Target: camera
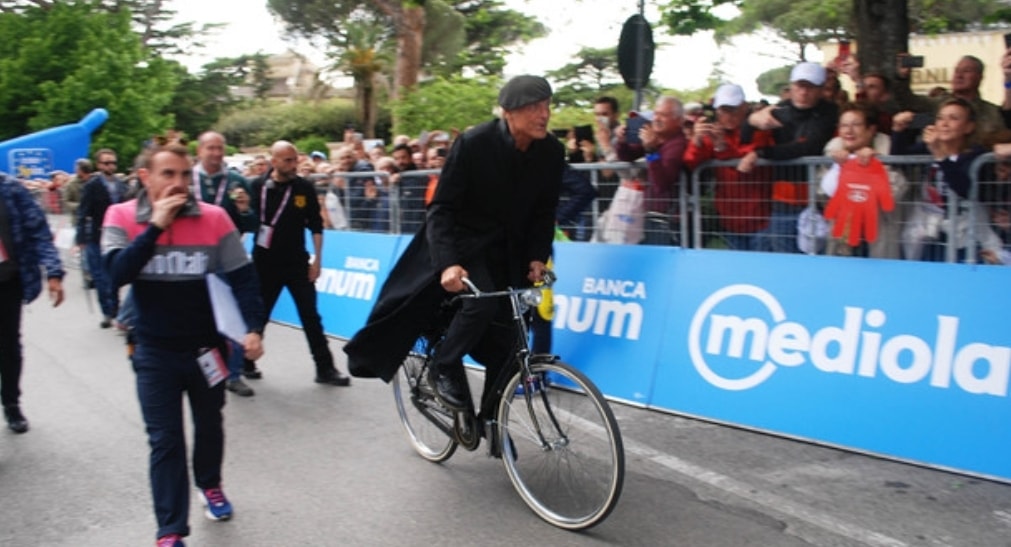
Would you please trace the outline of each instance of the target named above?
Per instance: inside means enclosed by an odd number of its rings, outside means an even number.
[[[916,56],[908,55],[902,57],[901,62],[902,68],[922,68],[924,65],[924,56]]]
[[[705,104],[702,109],[702,114],[701,118],[697,121],[701,123],[711,123],[715,121],[716,117],[716,110],[711,104]]]

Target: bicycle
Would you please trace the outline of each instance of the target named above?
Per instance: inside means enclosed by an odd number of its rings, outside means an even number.
[[[459,447],[472,451],[477,449],[482,437],[487,437],[490,455],[502,459],[508,476],[519,495],[534,513],[551,524],[567,530],[584,530],[602,522],[616,506],[622,490],[625,470],[622,438],[613,412],[597,387],[581,372],[552,355],[530,354],[526,311],[537,306],[541,296],[541,288],[512,289],[484,292],[465,279],[470,292],[454,296],[446,303],[451,306],[466,298],[510,298],[516,335],[512,365],[503,368],[495,382],[494,396],[488,396],[483,420],[474,411],[473,404],[464,411],[453,410],[442,404],[429,384],[427,371],[445,327],[421,337],[398,371],[392,384],[399,417],[416,452],[428,461],[439,463],[448,460]],[[549,287],[555,278],[549,271],[544,287]]]

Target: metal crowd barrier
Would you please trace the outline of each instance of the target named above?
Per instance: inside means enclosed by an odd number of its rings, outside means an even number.
[[[999,204],[990,196],[1001,193],[1001,183],[983,180],[996,169],[986,169],[996,161],[992,153],[978,158],[970,169],[971,185],[969,196],[963,199],[949,189],[943,190],[947,205],[944,218],[924,217],[924,183],[934,160],[929,156],[879,156],[888,171],[895,204],[894,211],[879,215],[879,238],[869,252],[869,256],[880,258],[976,263],[981,249],[989,252],[989,258],[1000,258],[1009,229],[996,227],[987,213]],[[734,185],[766,186],[784,175],[807,184],[806,201],[796,208],[820,212],[829,198],[819,189],[822,176],[832,164],[828,157],[807,157],[784,162],[759,161],[755,170],[767,170],[751,180],[729,182],[726,170],[721,180],[719,169],[734,169],[738,160],[707,162],[696,169],[692,176],[691,200],[695,211],[693,246],[697,248],[736,248],[725,243],[742,234],[732,229],[750,223],[761,227],[763,218],[738,218],[719,213],[715,202],[734,198],[727,195],[727,187]],[[808,245],[801,245],[791,251],[812,254],[849,255],[854,250],[827,232],[832,225],[816,214],[805,234],[803,219],[797,237],[807,239]],[[943,256],[924,257],[921,247],[935,245],[943,248]],[[759,209],[771,209],[778,205],[771,201],[757,204]],[[754,195],[760,193],[753,187],[741,195]],[[747,250],[768,251],[767,247]],[[1004,179],[1011,180],[1011,169]],[[762,234],[774,238],[776,234]]]
[[[855,250],[830,235],[831,224],[820,215],[828,198],[820,189],[821,179],[832,163],[829,157],[818,156],[775,162],[760,159],[750,175],[742,177],[735,171],[739,160],[710,161],[681,176],[676,209],[669,217],[646,219],[647,241],[662,239],[671,245],[699,248],[847,256]],[[933,160],[928,156],[879,156],[889,171],[896,209],[879,217],[879,241],[858,251],[870,257],[893,259],[920,259],[906,255],[918,248],[913,233],[922,228],[935,231],[924,235],[928,243],[943,247],[942,261],[972,263],[980,261],[980,249],[989,251],[987,259],[997,255],[1011,261],[1011,253],[1003,250],[1011,235],[1011,164],[1002,171],[993,153],[980,156],[970,168],[973,184],[966,200],[948,191],[946,217],[940,225],[919,227],[918,208],[922,207],[922,188]],[[338,172],[310,176],[322,193],[330,190],[339,196],[352,230],[395,233],[413,232],[424,215],[423,186],[419,182],[440,171],[428,169],[399,173],[402,180],[414,177],[414,186],[409,191],[389,183],[390,174],[384,171]],[[644,173],[644,162],[571,163],[571,169],[587,173],[599,196],[581,218],[587,235],[592,233],[601,214],[607,209],[622,179]],[[790,204],[773,195],[776,181],[795,180],[794,199]],[[370,179],[377,187],[377,198],[365,199],[362,191]],[[337,188],[334,182],[343,177],[345,188]],[[936,236],[938,229],[946,234],[938,240]]]

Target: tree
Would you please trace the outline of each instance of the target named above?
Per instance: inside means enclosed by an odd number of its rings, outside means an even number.
[[[479,74],[500,75],[508,45],[543,34],[543,26],[530,17],[512,10],[502,9],[503,3],[497,0],[457,0],[449,4],[441,0],[267,0],[268,9],[285,22],[288,31],[312,40],[318,39],[331,48],[347,43],[347,30],[362,20],[365,14],[371,14],[384,23],[396,45],[394,50],[395,64],[392,93],[395,97],[413,88],[421,79],[426,59],[436,67],[434,75],[461,74],[466,67]],[[464,47],[453,52],[452,45],[457,44],[453,34],[462,26],[465,30],[465,42],[454,47]],[[427,32],[429,22],[435,22],[439,30],[431,33]]]
[[[457,129],[462,130],[469,126],[491,119],[493,107],[497,104],[498,89],[501,83],[497,78],[445,79],[440,78],[424,83],[411,95],[396,100],[392,106],[395,121],[394,133],[418,134],[423,130],[439,130]]]
[[[461,15],[466,33],[465,47],[457,58],[455,74],[462,74],[464,69],[468,69],[479,75],[490,76],[502,76],[506,57],[511,46],[547,35],[547,29],[536,19],[514,10],[505,8],[503,2],[496,0],[457,0],[452,3],[453,8]]]
[[[764,72],[757,77],[756,83],[760,93],[778,97],[784,85],[788,84],[790,77],[790,73],[792,69],[792,65],[788,65],[772,69]]]
[[[691,34],[700,30],[714,30],[718,40],[766,27],[797,46],[797,60],[803,60],[806,45],[832,39],[856,38],[859,44],[858,57],[863,71],[875,70],[894,78],[896,53],[908,51],[908,37],[911,32],[923,34],[962,31],[1000,23],[998,8],[1001,4],[994,0],[965,0],[957,2],[943,2],[935,0],[747,0],[663,0],[660,5],[663,11],[662,20],[673,34]],[[715,15],[715,9],[732,6],[740,11],[738,16],[727,21]]]
[[[547,73],[546,77],[556,83],[554,101],[557,106],[570,106],[589,107],[596,97],[608,91],[623,85],[617,64],[617,46],[607,48],[582,48],[574,55],[574,62]]]
[[[58,3],[47,7],[31,7],[13,12],[0,13],[0,34],[5,38],[0,43],[0,139],[76,121],[95,108],[102,107],[109,111],[109,119],[93,140],[94,145],[115,148],[121,156],[130,157],[139,151],[143,142],[172,125],[172,117],[164,113],[175,89],[177,74],[166,61],[148,54],[132,31],[128,12],[111,13],[96,10],[84,3]]]
[[[368,22],[363,21],[359,24],[350,27],[347,33],[347,43],[342,44],[341,52],[334,66],[352,77],[355,83],[355,97],[356,107],[366,135],[374,139],[377,116],[377,89],[382,83],[382,73],[389,59],[383,51],[383,37],[386,33],[383,26],[373,20]]]
[[[906,0],[853,0],[857,32],[860,42],[856,57],[860,63],[862,72],[880,72],[895,81],[896,69],[894,60],[898,53],[908,51],[909,20],[907,16]],[[889,29],[889,33],[881,32],[882,29]]]
[[[464,16],[455,10],[451,6],[440,1],[426,3],[426,22],[422,39],[422,71],[429,76],[450,77],[460,72],[458,61],[464,48],[466,37],[465,27],[466,23]]]
[[[228,111],[245,102],[264,100],[271,84],[267,76],[267,58],[265,54],[258,53],[231,58],[219,58],[203,66],[199,74],[191,74],[181,64],[174,62],[169,63],[179,82],[167,111],[175,120],[175,128],[190,137],[195,137],[212,126]]]
[[[201,37],[215,32],[224,25],[215,23],[197,26],[192,22],[172,22],[178,12],[165,5],[171,3],[161,0],[0,0],[0,13],[22,13],[28,9],[36,9],[49,10],[60,4],[86,4],[97,10],[115,13],[126,11],[130,14],[133,30],[139,35],[142,45],[160,56],[164,56],[181,53],[204,47]]]
[[[331,140],[339,140],[342,136],[345,125],[355,120],[354,106],[348,99],[333,98],[317,102],[299,101],[291,103],[267,103],[255,109],[234,109],[222,117],[213,127],[225,135],[229,143],[238,146],[268,146],[275,141],[283,139],[295,142],[305,137],[323,136]],[[377,135],[384,136],[389,134],[388,118],[384,118],[381,113]]]
[[[283,20],[288,30],[311,40],[321,38],[327,45],[347,44],[349,26],[354,25],[366,15],[379,15],[390,29],[397,43],[396,54],[396,66],[394,78],[394,91],[412,89],[418,81],[422,56],[422,37],[425,25],[425,0],[267,0],[268,9]]]
[[[757,2],[746,2],[742,4],[740,15],[716,30],[717,39],[724,39],[729,36],[750,33],[763,28],[771,29],[781,39],[796,45],[799,60],[806,60],[806,52],[807,46],[831,40],[845,39],[851,37],[851,5],[853,0],[765,0]]]

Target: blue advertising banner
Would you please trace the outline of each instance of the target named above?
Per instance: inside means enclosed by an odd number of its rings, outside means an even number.
[[[1011,332],[1003,322],[1011,305],[1011,268],[683,249],[665,247],[556,243],[555,266],[559,279],[554,291],[553,352],[587,373],[606,395],[634,403],[895,458],[1011,481],[1011,430],[1005,422],[1011,411],[1008,394],[1011,377]],[[327,333],[347,338],[361,327],[388,273],[411,237],[328,231],[324,239],[323,274],[318,282],[319,306]],[[300,324],[286,292],[271,317],[282,322]]]
[[[49,173],[54,170],[54,163],[53,150],[46,148],[21,148],[8,151],[8,163],[11,175],[23,179],[48,178]]]
[[[399,253],[400,238],[382,234],[355,233],[329,230],[324,233],[321,274],[316,283],[318,300],[317,307],[323,319],[324,330],[331,335],[348,338],[363,325],[379,291]],[[301,326],[295,306],[289,294],[285,289],[275,306],[270,318],[280,322]],[[312,254],[311,239],[307,237],[308,250]]]
[[[1001,320],[1011,308],[1011,293],[994,288],[1011,286],[1011,268],[783,255],[684,250],[670,271],[671,293],[652,406],[896,457],[1011,479],[1008,383],[1011,366],[1011,332]]]
[[[666,328],[665,321],[673,287],[671,276],[679,249],[628,245],[599,245],[580,243],[556,243],[554,264],[558,278],[553,295],[556,311],[553,323],[553,353],[585,372],[608,395],[644,405],[650,401],[657,353],[661,346]]]

